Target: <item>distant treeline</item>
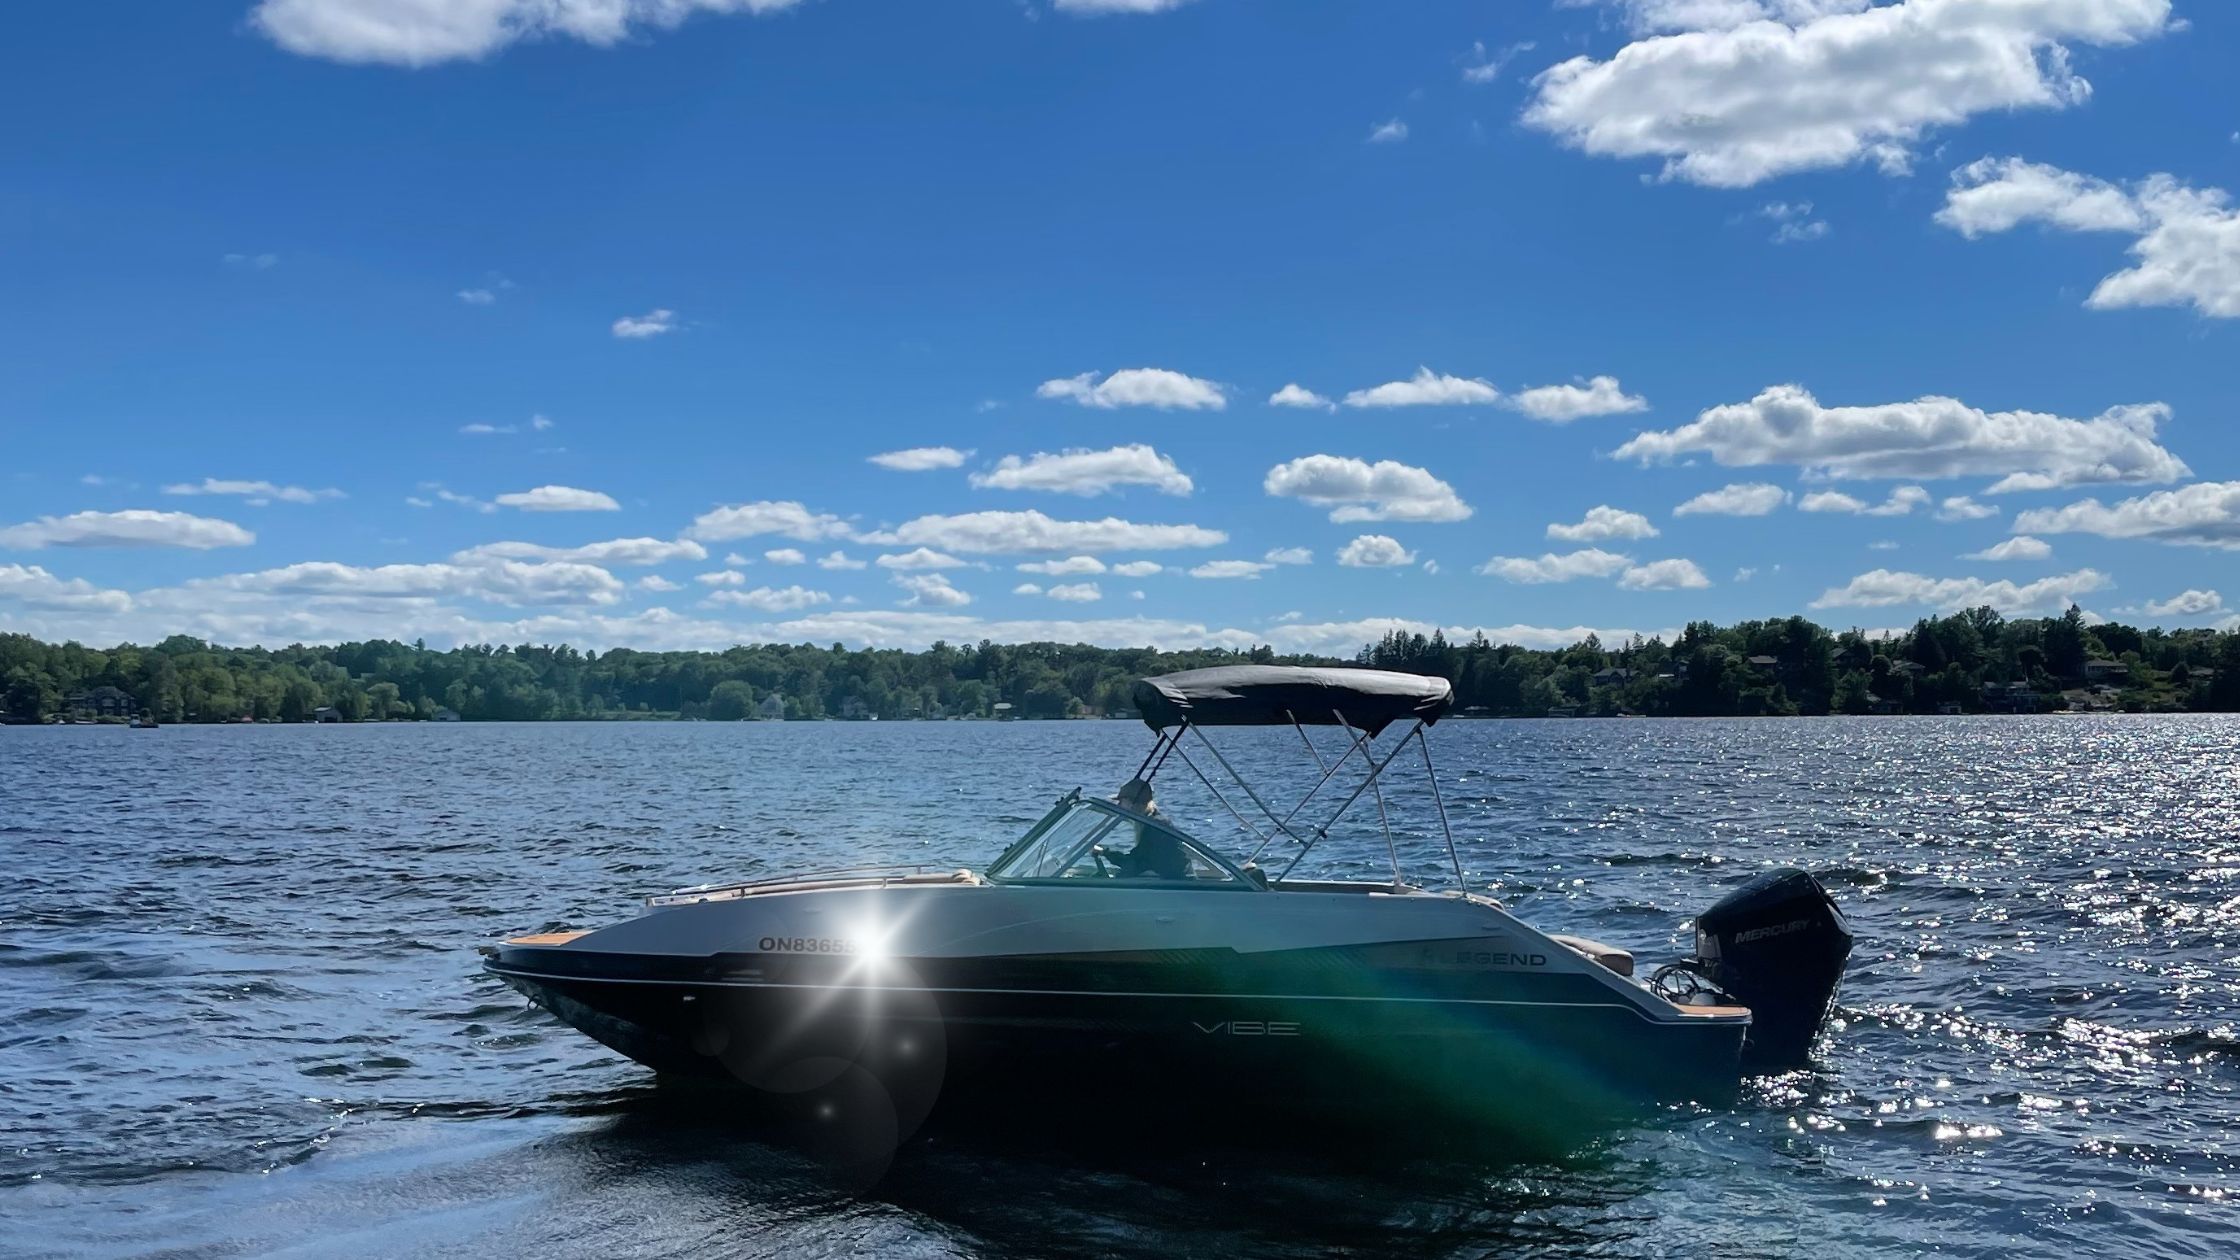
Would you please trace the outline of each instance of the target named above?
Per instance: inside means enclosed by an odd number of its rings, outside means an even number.
[[[1449,677],[1463,711],[1498,716],[1641,714],[1675,716],[2039,711],[2064,708],[2240,711],[2240,633],[2091,624],[2079,610],[2048,619],[2009,619],[1983,608],[1921,621],[1897,637],[1831,632],[1800,617],[1722,625],[1692,623],[1674,640],[1586,641],[1560,651],[1396,633],[1363,648],[1352,660],[1217,649],[1175,652],[1048,643],[936,645],[923,652],[800,645],[746,645],[719,652],[580,651],[567,646],[473,646],[440,651],[392,640],[277,649],[217,647],[189,637],[102,649],[0,634],[0,712],[13,722],[126,717],[145,712],[164,722],[692,718],[1049,718],[1125,714],[1135,678],[1174,670],[1235,663],[1359,664]]]

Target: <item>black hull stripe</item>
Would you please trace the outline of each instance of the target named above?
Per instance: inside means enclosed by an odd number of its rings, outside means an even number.
[[[1124,998],[1199,1001],[1233,1000],[1392,1003],[1441,1005],[1623,1010],[1654,1026],[1726,1028],[1750,1022],[1747,1016],[1685,1016],[1662,1020],[1637,1006],[1621,1002],[1558,1002],[1526,1000],[1209,992],[1145,992],[1098,990],[1026,989],[840,984],[793,984],[777,982],[704,979],[654,979],[573,974],[559,975],[486,964],[491,972],[540,984],[597,983],[683,988],[732,988],[822,991],[936,993],[1039,997]]]

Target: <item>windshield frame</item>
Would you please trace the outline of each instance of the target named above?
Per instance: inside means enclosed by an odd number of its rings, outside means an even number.
[[[1064,797],[1018,841],[1007,848],[982,874],[991,883],[1036,886],[1190,889],[1205,891],[1268,891],[1233,862],[1162,818],[1133,812],[1102,798],[1085,796],[1078,787]],[[1224,880],[1144,878],[1094,879],[1066,876],[1021,876],[1001,873],[1003,868],[1026,852],[1054,827],[1083,811],[1105,815],[1115,822],[1155,828],[1224,873]],[[1094,827],[1059,857],[1051,869],[1068,870],[1079,861],[1090,845],[1111,835],[1112,827]]]

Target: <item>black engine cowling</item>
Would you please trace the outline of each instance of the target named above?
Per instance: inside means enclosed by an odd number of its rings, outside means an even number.
[[[1758,1072],[1803,1064],[1832,1004],[1854,940],[1845,917],[1822,885],[1808,872],[1779,868],[1756,877],[1698,916],[1695,969],[1752,1012],[1752,1027],[1744,1053],[1744,1069]]]

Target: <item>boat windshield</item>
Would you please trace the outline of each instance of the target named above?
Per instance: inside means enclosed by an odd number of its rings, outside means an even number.
[[[1251,888],[1256,886],[1198,842],[1153,817],[1125,809],[1110,802],[1074,795],[1064,799],[988,870],[989,877],[998,880],[1108,880],[1121,883],[1164,886]]]

